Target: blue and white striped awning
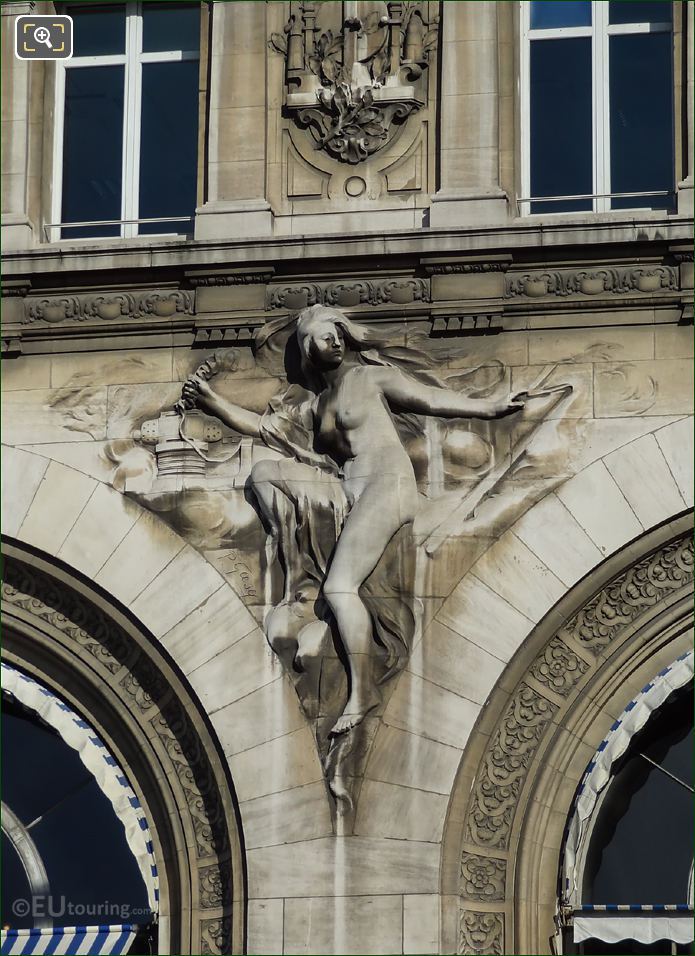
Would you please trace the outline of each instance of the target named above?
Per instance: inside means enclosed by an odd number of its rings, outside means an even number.
[[[83,926],[37,929],[17,929],[3,930],[1,936],[1,956],[15,956],[21,954],[67,956],[106,956],[110,954],[127,954],[140,927],[132,924],[114,925]]]
[[[575,908],[581,906],[581,863],[590,834],[590,822],[601,795],[611,780],[613,765],[626,751],[633,736],[645,726],[652,714],[656,712],[674,692],[692,681],[695,667],[695,656],[692,650],[680,655],[670,666],[662,669],[655,678],[643,688],[638,696],[629,702],[619,719],[615,721],[587,767],[576,795],[573,814],[569,825],[565,847],[564,862],[565,897],[568,903]]]
[[[136,860],[146,887],[150,910],[155,914],[159,907],[159,881],[151,833],[144,811],[124,772],[91,726],[50,690],[34,679],[2,661],[2,692],[9,694],[39,716],[45,723],[54,728],[65,742],[76,751],[85,767],[94,777],[99,787],[110,802],[116,815],[123,825],[127,843]],[[28,948],[27,953],[39,952]]]

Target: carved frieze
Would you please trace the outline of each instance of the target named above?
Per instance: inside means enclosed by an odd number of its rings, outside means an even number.
[[[487,857],[464,851],[461,858],[460,873],[461,894],[468,899],[482,901],[499,901],[504,899],[506,864],[505,860],[492,857]]]
[[[416,277],[397,277],[371,280],[365,279],[348,280],[325,283],[305,283],[271,287],[268,291],[267,308],[297,310],[319,304],[342,307],[356,306],[360,304],[374,306],[389,304],[407,304],[413,302],[430,302],[430,284],[428,279]]]
[[[618,295],[636,292],[649,293],[678,290],[678,273],[674,267],[666,265],[649,265],[623,268],[608,267],[592,270],[544,270],[512,274],[507,277],[505,287],[505,297],[541,298],[547,296],[565,297],[572,295],[592,296],[607,293]]]
[[[191,292],[184,290],[152,291],[137,293],[114,292],[85,295],[73,295],[32,297],[25,299],[24,325],[39,322],[51,324],[78,322],[93,320],[111,321],[123,318],[134,319],[145,317],[167,318],[177,315],[192,315],[194,311],[194,298]]]
[[[216,954],[233,952],[231,948],[232,926],[232,921],[230,917],[201,921],[201,930],[200,953],[204,956],[216,956]]]
[[[522,682],[513,697],[497,730],[473,788],[472,810],[469,816],[468,840],[474,844],[502,849],[508,846],[511,823],[521,789],[538,744],[558,708],[527,684]]]
[[[601,591],[564,626],[560,634],[575,640],[598,656],[620,631],[646,609],[654,606],[665,597],[683,587],[691,581],[693,576],[693,540],[688,538],[676,542],[648,557],[625,572]]]
[[[309,131],[316,149],[324,151],[335,160],[352,165],[362,162],[391,142],[400,124],[427,103],[427,85],[423,76],[429,65],[431,52],[437,45],[438,17],[428,19],[427,4],[415,2],[388,2],[386,17],[377,9],[363,16],[349,15],[340,23],[320,26],[322,5],[308,0],[290,3],[290,15],[283,32],[271,34],[269,47],[285,57],[285,108],[299,127]]]
[[[224,887],[231,885],[231,864],[227,862],[222,864],[217,864],[201,868],[199,875],[200,891],[200,907],[205,908],[216,908],[222,906],[224,902]]]
[[[466,909],[462,909],[460,913],[459,926],[458,954],[462,956],[482,956],[482,954],[492,954],[492,956],[502,956],[504,941],[504,916],[500,913],[479,912]]]
[[[67,602],[65,593],[52,585],[49,579],[26,571],[24,565],[11,563],[2,584],[2,600],[27,612],[59,630],[94,657],[97,662],[111,674],[115,674],[133,653],[133,648],[120,629],[104,616],[99,615],[95,627],[87,627],[85,607],[75,602]]]

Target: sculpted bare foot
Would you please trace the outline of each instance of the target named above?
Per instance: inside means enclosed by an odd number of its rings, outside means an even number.
[[[346,733],[361,723],[367,714],[379,705],[381,701],[379,692],[375,689],[365,695],[356,693],[351,694],[341,716],[336,722],[330,732],[330,736],[336,736]]]

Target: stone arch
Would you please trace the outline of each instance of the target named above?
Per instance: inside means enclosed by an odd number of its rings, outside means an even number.
[[[543,621],[557,630],[563,623],[560,600],[602,566],[611,567],[611,557],[661,524],[665,526],[692,507],[692,420],[682,419],[642,436],[599,458],[538,502],[491,544],[463,574],[445,599],[436,599],[437,606],[386,706],[370,752],[357,807],[355,833],[368,835],[383,827],[391,838],[440,842],[442,838],[452,790],[473,727],[490,712],[489,696],[497,686],[507,686],[510,663]],[[388,808],[392,798],[405,807],[417,807],[417,812],[392,813]]]
[[[647,533],[605,562],[566,595],[528,637],[507,668],[480,715],[467,744],[452,792],[443,842],[442,894],[457,903],[443,908],[442,951],[467,953],[550,952],[550,939],[555,933],[554,921],[562,840],[575,790],[596,748],[625,706],[650,679],[690,646],[693,564],[690,514]]]
[[[136,779],[174,781],[178,774],[194,772],[180,757],[190,751],[194,763],[207,752],[229,832],[230,854],[218,862],[208,853],[196,865],[198,884],[191,878],[188,892],[174,886],[179,911],[160,923],[178,953],[242,951],[244,944],[244,865],[248,865],[248,885],[259,886],[243,849],[241,829],[254,847],[265,820],[258,801],[280,792],[288,800],[310,781],[322,786],[323,775],[311,733],[293,688],[252,616],[227,581],[198,553],[157,517],[87,473],[21,449],[3,447],[3,547],[21,586],[8,577],[6,611],[12,623],[6,630],[5,650],[8,658],[68,696],[75,709],[83,709],[129,767],[137,766]],[[168,854],[190,860],[195,842],[194,810],[187,830],[183,824],[167,838]],[[232,862],[234,899],[199,908],[198,931],[192,927],[197,898],[218,901],[229,874],[223,868]],[[327,793],[315,814],[317,836],[332,833]],[[184,798],[180,792],[176,811],[159,817],[185,818]],[[164,704],[169,708],[160,728],[154,716]],[[193,935],[183,940],[184,926],[173,925],[180,916]],[[187,791],[197,808],[202,797]],[[108,720],[116,720],[109,733]]]

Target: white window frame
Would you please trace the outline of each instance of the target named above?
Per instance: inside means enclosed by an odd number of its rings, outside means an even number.
[[[569,196],[549,198],[561,200],[591,198],[593,213],[615,212],[626,213],[629,209],[611,210],[611,198],[641,194],[610,193],[609,37],[617,35],[664,32],[673,33],[673,23],[643,23],[609,24],[609,3],[605,0],[592,0],[591,26],[538,29],[531,29],[530,23],[531,5],[530,0],[521,0],[520,100],[521,104],[520,142],[521,148],[521,197],[517,201],[520,215],[540,215],[531,211],[531,201],[545,199],[549,206],[541,215],[569,215],[573,213],[551,213],[552,204],[547,197],[532,197],[531,192],[530,80],[530,42],[575,37],[591,37],[593,143],[592,156],[593,164],[593,190],[590,197]],[[646,211],[644,206],[634,210]]]
[[[144,220],[138,219],[139,209],[140,139],[142,91],[142,65],[147,64],[200,59],[200,49],[143,52],[142,0],[129,0],[125,4],[125,52],[121,54],[109,54],[89,56],[74,56],[67,61],[55,60],[55,94],[51,222],[46,224],[46,234],[50,242],[67,241],[93,241],[97,239],[116,239],[112,236],[72,239],[69,228],[61,238],[62,227],[75,224],[61,223],[62,207],[63,162],[66,69],[119,65],[125,68],[124,82],[122,179],[120,220],[112,222],[100,221],[101,225],[120,224],[120,238],[134,238],[139,235],[139,222],[163,222],[170,223],[180,217]],[[180,235],[177,233],[162,233],[161,235]],[[148,233],[148,238],[154,238],[154,234]]]

